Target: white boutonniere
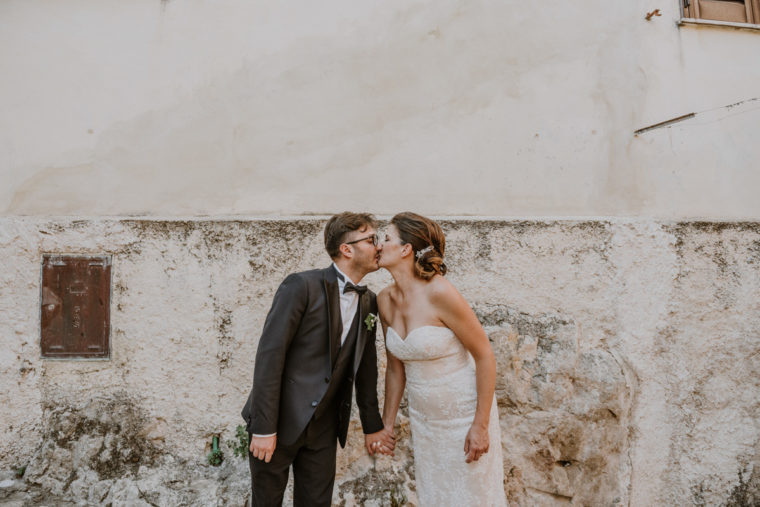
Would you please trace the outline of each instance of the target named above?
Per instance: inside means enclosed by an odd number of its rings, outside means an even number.
[[[370,331],[374,330],[376,323],[378,319],[377,315],[373,314],[374,313],[369,313],[364,320],[364,324],[365,324],[367,330]]]

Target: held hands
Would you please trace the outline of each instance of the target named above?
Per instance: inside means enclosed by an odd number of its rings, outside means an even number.
[[[251,441],[249,449],[255,458],[262,460],[269,464],[276,447],[276,435],[264,437],[251,436]]]
[[[489,438],[487,426],[484,426],[473,424],[467,434],[464,445],[465,459],[466,463],[479,460],[480,456],[488,452],[489,446]]]
[[[385,428],[375,433],[369,434],[365,434],[365,446],[370,456],[374,456],[376,453],[380,453],[393,456],[394,452],[396,439],[392,427],[385,427]]]

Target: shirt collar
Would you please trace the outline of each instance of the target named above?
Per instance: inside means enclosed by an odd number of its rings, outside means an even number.
[[[347,275],[340,270],[335,262],[332,264],[338,275],[337,279],[339,284],[340,292],[342,294],[347,280],[353,282]],[[354,284],[358,286],[358,283]],[[359,283],[362,281],[360,279]]]

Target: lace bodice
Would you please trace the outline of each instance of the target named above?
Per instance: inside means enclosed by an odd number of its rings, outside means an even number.
[[[389,339],[388,348],[392,354],[404,362],[408,382],[431,381],[437,378],[444,377],[465,367],[474,366],[470,355],[451,329],[444,327],[427,325],[413,329],[403,340],[393,328],[388,328]]]

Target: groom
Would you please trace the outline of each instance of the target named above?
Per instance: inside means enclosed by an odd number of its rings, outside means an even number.
[[[275,295],[261,335],[256,356],[252,390],[242,412],[251,436],[249,459],[252,481],[252,506],[281,506],[290,466],[294,472],[294,506],[330,506],[336,467],[336,440],[345,445],[351,409],[352,389],[356,384],[356,400],[365,437],[365,445],[371,456],[376,452],[392,453],[396,441],[389,430],[384,430],[379,410],[376,390],[377,374],[375,339],[376,326],[370,314],[377,315],[376,296],[364,286],[356,285],[366,274],[377,270],[379,249],[375,218],[369,214],[344,212],[330,218],[324,230],[325,247],[333,262],[328,268],[291,274],[282,282]]]

